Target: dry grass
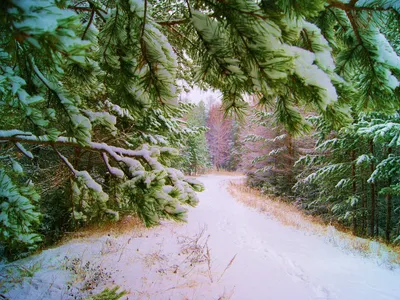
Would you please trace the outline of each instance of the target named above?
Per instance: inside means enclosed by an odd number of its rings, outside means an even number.
[[[302,211],[292,204],[285,202],[282,198],[264,195],[258,190],[248,187],[243,183],[238,183],[230,182],[228,186],[228,191],[239,201],[247,206],[254,208],[262,212],[272,216],[284,225],[307,231],[319,235],[325,235],[334,244],[341,247],[361,253],[381,256],[383,252],[390,253],[390,259],[387,261],[388,265],[400,264],[400,246],[388,246],[383,243],[355,236],[351,233],[351,230],[337,224],[333,224],[335,229],[333,230],[332,224],[326,224],[322,219],[317,216],[313,216],[307,215]]]
[[[143,232],[147,229],[143,223],[138,217],[129,215],[122,218],[116,222],[112,222],[112,221],[99,224],[92,224],[80,229],[79,231],[66,233],[62,240],[57,244],[63,244],[71,240],[76,239],[86,238],[93,237],[99,237],[107,235],[118,236],[130,232],[136,232],[139,234]]]
[[[294,227],[298,229],[304,229],[309,230],[311,226],[314,231],[324,232],[325,227],[324,222],[318,217],[307,215],[291,204],[283,201],[281,198],[264,195],[259,191],[249,187],[242,183],[238,183],[230,182],[228,186],[228,191],[238,200],[247,206],[257,209],[262,212],[271,215],[285,225]]]
[[[190,263],[189,270],[181,277],[185,277],[193,271],[196,265],[203,264],[207,264],[206,273],[209,279],[211,284],[215,282],[214,277],[216,274],[213,267],[213,262],[211,250],[208,244],[208,242],[210,235],[206,235],[207,226],[204,226],[199,229],[199,233],[198,233],[192,237],[190,236],[178,236],[178,243],[181,244],[181,253],[186,257],[182,263]],[[217,282],[219,282],[222,278],[226,272],[233,264],[237,254],[235,254],[229,262],[223,271],[219,276]]]
[[[240,172],[232,171],[212,169],[210,169],[206,174],[220,175],[231,176],[244,176],[244,174]]]
[[[223,272],[221,274],[218,280],[218,282],[221,280],[226,271],[230,268],[234,261],[237,255],[236,253],[232,258],[228,264],[225,268]]]
[[[217,299],[219,300],[230,300],[232,298],[235,291],[235,287],[229,291],[224,290],[223,294]]]

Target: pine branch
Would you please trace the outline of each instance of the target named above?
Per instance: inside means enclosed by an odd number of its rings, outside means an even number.
[[[82,41],[85,37],[85,36],[93,21],[94,20],[95,10],[93,7],[92,10],[90,18],[87,26],[86,27],[82,36]],[[92,4],[89,5],[92,7]]]
[[[58,151],[54,145],[52,145],[53,150],[54,150],[59,157],[64,163],[68,168],[74,176],[76,176],[76,172],[74,168],[65,156],[64,156]]]
[[[261,14],[258,14],[253,12],[245,11],[231,5],[230,4],[229,8],[241,14],[242,14],[258,18],[263,20],[267,20],[269,18],[263,14],[261,9],[257,10],[261,12]],[[212,6],[213,6],[217,5],[211,1],[207,0],[205,0],[205,2]],[[224,1],[218,1],[216,2],[221,2],[225,4]]]
[[[145,0],[144,3],[144,12],[143,21],[141,33],[141,42],[143,39],[146,23],[147,15],[147,0]]]
[[[339,19],[335,13],[331,8],[327,8],[332,14],[338,23],[342,28],[345,33],[347,29],[346,29],[345,25],[342,24]]]
[[[1,131],[0,137],[0,141],[4,141],[16,143],[21,143],[38,145],[59,146],[66,146],[86,150],[103,153],[108,153],[111,157],[116,158],[115,154],[122,155],[130,157],[143,157],[147,155],[139,150],[137,151],[114,146],[110,146],[106,144],[102,143],[95,142],[91,142],[84,146],[78,143],[74,138],[64,137],[59,137],[55,140],[51,140],[43,136],[36,136],[30,133],[19,133],[12,135],[7,133],[12,133],[12,131]]]
[[[190,5],[188,1],[189,0],[185,0],[185,2],[187,6],[189,13],[190,18],[192,18],[192,15]]]
[[[349,4],[337,1],[329,1],[330,4],[326,7],[328,9],[333,7],[336,8],[340,9],[347,12],[350,11],[373,11],[371,12],[378,11],[393,11],[393,9],[391,8],[375,7],[355,6],[357,1],[351,1],[348,3]]]
[[[353,31],[359,43],[365,52],[367,56],[371,67],[371,71],[373,72],[374,76],[376,76],[374,67],[374,63],[372,60],[368,50],[366,46],[365,45],[358,28],[353,15],[350,11],[346,11],[346,14],[349,19],[350,22],[353,29]]]
[[[92,10],[93,9],[89,7],[73,6],[71,5],[66,7],[69,9],[70,9],[78,11],[91,12]]]
[[[103,56],[104,60],[107,61],[107,58],[106,53],[110,45],[111,41],[113,37],[113,34],[117,26],[119,10],[119,6],[117,4],[116,8],[115,19],[112,30],[108,40],[107,44],[104,49]]]
[[[97,14],[102,20],[104,22],[106,22],[106,20],[103,14],[107,14],[108,13],[104,10],[96,6],[92,1],[88,1],[90,5],[90,7],[86,7],[78,6],[78,4],[74,6],[75,5],[70,5],[66,7],[69,9],[71,9],[76,11],[85,12],[91,12],[94,10]]]
[[[183,38],[187,41],[193,46],[195,46],[195,44],[187,37],[180,32],[175,29],[176,28],[170,27],[169,29],[176,33],[178,35]],[[178,53],[177,51],[174,52]]]
[[[357,44],[351,51],[350,56],[349,54],[349,59],[348,59],[343,63],[338,71],[338,74],[342,74],[343,70],[344,71],[346,64],[350,61],[352,56],[353,56],[353,54],[357,49],[357,48],[361,46],[361,44]]]

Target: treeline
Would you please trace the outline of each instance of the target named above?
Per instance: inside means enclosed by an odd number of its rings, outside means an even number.
[[[355,235],[379,238],[389,242],[399,242],[400,232],[400,114],[362,113],[354,117],[354,122],[335,131],[320,117],[308,115],[309,131],[302,134],[291,134],[283,126],[276,123],[272,113],[260,111],[256,106],[249,109],[246,116],[240,120],[225,116],[220,104],[209,105],[207,109],[202,101],[188,116],[188,123],[194,122],[190,118],[201,119],[202,123],[194,123],[208,128],[197,145],[202,145],[205,160],[199,161],[196,170],[211,168],[244,172],[247,176],[247,185],[260,189],[263,193],[280,196],[296,205],[308,213],[321,216],[326,222],[340,224],[351,229]],[[188,143],[185,154],[190,158],[197,151],[194,143]]]
[[[290,134],[280,126],[274,125],[271,114],[255,111],[247,121],[246,131],[243,135],[244,147],[242,165],[247,175],[249,185],[260,189],[265,193],[282,196],[312,214],[320,215],[328,222],[339,223],[351,229],[356,235],[374,237],[384,239],[388,242],[399,242],[400,235],[400,113],[392,114],[372,113],[355,116],[353,123],[334,132],[320,117],[311,116],[308,118],[314,129],[309,134],[296,136]]]
[[[223,108],[219,102],[213,98],[208,99],[209,104],[207,106],[203,100],[196,104],[190,104],[194,107],[187,113],[183,119],[187,127],[187,129],[196,133],[184,141],[184,145],[180,151],[181,155],[178,161],[179,168],[189,175],[197,175],[205,173],[211,170],[218,170],[235,171],[240,167],[241,161],[241,146],[243,142],[241,141],[242,125],[236,118],[225,115]]]

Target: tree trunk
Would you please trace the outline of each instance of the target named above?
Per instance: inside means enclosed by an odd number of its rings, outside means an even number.
[[[355,166],[356,151],[354,150],[351,151],[352,169],[352,193],[353,197],[356,197],[356,164]],[[356,204],[352,207],[353,215],[353,234],[356,234],[357,230],[357,220],[356,216],[357,204]]]
[[[379,199],[377,194],[376,196],[375,194],[375,199],[378,199],[374,202],[376,203],[375,213],[376,211],[375,222],[375,237],[379,237],[379,220],[380,216],[379,211],[379,205],[378,207],[379,201],[376,201]],[[378,190],[376,186],[375,187],[376,192]]]
[[[389,191],[386,195],[386,230],[385,232],[386,242],[390,242],[391,225],[392,205],[392,196],[390,192]],[[388,149],[388,156],[392,153],[392,149],[390,146]],[[388,188],[390,188],[391,184],[391,179],[389,176],[388,183]]]
[[[370,222],[370,236],[374,236],[375,220],[376,203],[375,192],[375,183],[372,182],[371,185],[371,189],[370,193],[371,197],[371,203]],[[373,144],[373,140],[370,140],[369,143],[370,153],[373,157],[373,150],[374,152]],[[371,162],[370,167],[370,172],[371,174],[374,172],[375,168],[374,164],[375,163]]]
[[[290,189],[293,185],[293,173],[294,157],[293,144],[293,140],[291,134],[287,133],[288,137],[288,167],[288,179],[289,187]]]
[[[362,233],[363,235],[367,235],[367,196],[367,192],[365,188],[365,185],[366,186],[362,177],[361,186],[362,205],[363,209],[362,214]]]

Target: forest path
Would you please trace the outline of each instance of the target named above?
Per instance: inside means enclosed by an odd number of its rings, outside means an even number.
[[[187,230],[192,231],[203,224],[207,225],[207,231],[210,236],[208,245],[211,250],[214,266],[224,268],[231,257],[236,256],[234,261],[224,275],[221,281],[227,290],[234,289],[232,299],[375,299],[400,299],[400,274],[399,269],[391,270],[372,259],[339,248],[323,236],[319,236],[306,231],[283,225],[271,216],[260,213],[236,201],[226,190],[226,184],[230,179],[226,177],[210,175],[199,178],[206,185],[206,191],[200,194],[200,205],[190,212],[188,221]]]
[[[198,206],[189,210],[187,223],[166,222],[161,226],[118,235],[112,232],[106,236],[75,239],[57,248],[45,250],[38,255],[11,264],[9,268],[21,265],[20,270],[34,270],[34,276],[21,278],[24,273],[15,271],[2,292],[11,299],[73,299],[77,295],[85,297],[92,291],[96,292],[117,285],[128,292],[127,299],[255,299],[288,300],[322,299],[355,300],[400,299],[400,268],[386,263],[379,257],[367,257],[356,252],[340,248],[333,237],[283,225],[272,216],[245,206],[232,197],[227,190],[227,183],[231,180],[240,180],[240,177],[207,175],[199,178],[207,189],[199,194],[200,202]]]

